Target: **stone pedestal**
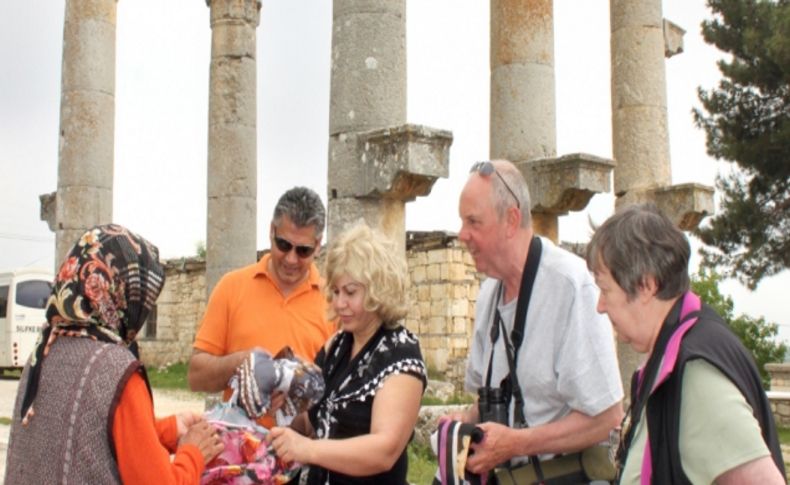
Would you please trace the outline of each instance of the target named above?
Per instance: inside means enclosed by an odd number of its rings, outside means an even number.
[[[220,277],[229,271],[256,261],[257,215],[256,44],[256,29],[259,24],[260,0],[208,0],[212,35],[211,60],[210,64],[207,189],[206,283],[209,294]]]
[[[610,191],[610,176],[615,163],[611,160],[584,153],[575,153],[556,158],[542,158],[516,164],[527,181],[532,200],[533,226],[536,233],[550,238],[556,242],[559,238],[558,231],[558,218],[570,211],[579,211],[585,208],[594,194]]]
[[[676,24],[666,19],[663,19],[664,48],[665,48],[664,54],[667,59],[683,52],[684,48],[683,37],[686,31]]]
[[[330,210],[328,227],[330,240],[348,224],[353,224],[361,218],[387,235],[405,252],[405,202],[414,200],[418,196],[427,196],[438,177],[448,177],[449,150],[453,135],[448,131],[408,124],[402,126],[369,131],[330,139],[330,167],[338,168],[329,172],[328,177]],[[351,161],[355,163],[340,163],[341,160]]]
[[[67,0],[65,7],[61,94],[58,187],[54,203],[54,230],[56,234],[55,264],[59,265],[69,250],[87,228],[112,221],[114,140],[116,0]]]

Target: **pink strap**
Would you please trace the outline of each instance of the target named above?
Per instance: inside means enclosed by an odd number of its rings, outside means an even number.
[[[438,453],[439,463],[440,479],[442,484],[447,484],[447,462],[446,464],[447,429],[452,421],[444,420],[439,423],[438,437],[437,435],[438,443]]]
[[[671,336],[662,359],[662,363],[657,378],[650,391],[650,395],[661,383],[663,383],[674,370],[677,360],[681,341],[686,332],[697,322],[698,318],[694,317],[680,325]],[[650,485],[652,476],[652,461],[650,441],[648,434],[644,451],[641,472],[641,485]],[[684,296],[680,316],[680,321],[683,321],[688,315],[701,309],[701,302],[699,297],[691,292],[687,292]],[[639,376],[640,382],[644,369],[639,369]]]

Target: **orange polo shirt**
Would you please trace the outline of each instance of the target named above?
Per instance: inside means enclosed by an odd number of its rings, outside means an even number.
[[[191,444],[178,446],[177,425],[175,415],[159,420],[155,419],[151,396],[143,378],[135,372],[129,379],[122,392],[112,422],[112,434],[121,482],[127,485],[142,484],[193,484],[198,483],[205,466],[202,454],[196,446]],[[171,462],[171,453],[175,454]]]
[[[311,263],[308,278],[287,297],[283,297],[268,269],[268,264],[271,256],[267,253],[259,262],[228,273],[222,277],[215,287],[209,299],[203,319],[195,339],[194,348],[219,356],[259,346],[274,355],[285,346],[290,346],[296,355],[311,362],[329,337],[334,333],[334,325],[326,320],[326,301],[320,289],[321,277],[315,265]],[[225,391],[225,400],[230,396],[230,388]]]

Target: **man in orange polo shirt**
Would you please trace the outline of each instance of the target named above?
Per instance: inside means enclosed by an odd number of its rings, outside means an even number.
[[[263,349],[274,355],[284,346],[290,346],[297,356],[312,362],[319,350],[334,331],[332,324],[326,320],[326,301],[319,287],[321,277],[313,261],[319,251],[325,220],[325,209],[318,195],[312,190],[302,187],[296,187],[284,193],[276,205],[270,229],[271,251],[256,263],[225,274],[213,290],[193,346],[193,353],[189,362],[188,381],[192,391],[215,392],[225,390],[224,399],[228,398],[231,392],[227,385],[235,370],[254,348]]]

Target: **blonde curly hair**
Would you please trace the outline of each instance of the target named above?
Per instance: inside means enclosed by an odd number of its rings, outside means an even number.
[[[340,234],[331,244],[327,251],[324,265],[326,281],[324,291],[327,302],[330,303],[327,316],[331,319],[337,318],[331,305],[333,294],[332,288],[340,277],[346,275],[366,288],[363,305],[365,310],[376,313],[388,328],[396,327],[398,323],[407,313],[408,308],[407,297],[407,267],[405,259],[397,249],[379,232],[373,230],[364,223],[360,223]]]

